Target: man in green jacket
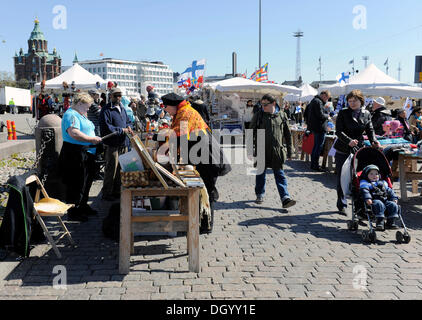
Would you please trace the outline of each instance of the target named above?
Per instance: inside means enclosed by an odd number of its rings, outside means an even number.
[[[275,98],[271,95],[267,94],[261,100],[262,109],[255,114],[251,122],[251,129],[254,130],[254,150],[257,150],[257,144],[262,142],[257,137],[257,130],[265,130],[265,167],[262,173],[258,173],[256,177],[256,183],[255,192],[257,197],[256,204],[262,204],[265,195],[266,175],[266,169],[270,167],[273,171],[276,183],[284,209],[286,209],[295,205],[296,201],[292,200],[287,188],[287,179],[283,167],[284,162],[291,159],[292,147],[292,138],[288,123],[288,118],[284,111],[279,107]],[[262,159],[258,162],[263,163]]]

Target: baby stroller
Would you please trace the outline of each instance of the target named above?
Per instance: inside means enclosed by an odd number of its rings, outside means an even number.
[[[348,231],[357,231],[359,225],[366,225],[363,221],[368,220],[369,230],[364,230],[362,233],[362,238],[364,242],[376,243],[376,233],[372,223],[375,218],[370,205],[369,207],[360,196],[360,176],[365,167],[372,164],[377,166],[380,170],[380,179],[385,180],[391,189],[392,185],[392,171],[388,161],[382,151],[370,147],[366,147],[359,150],[355,149],[354,152],[355,152],[350,169],[351,173],[352,220],[347,222]],[[397,231],[396,236],[397,243],[408,243],[412,240],[408,232],[402,217],[402,211],[400,205],[398,214],[404,229],[404,233]]]

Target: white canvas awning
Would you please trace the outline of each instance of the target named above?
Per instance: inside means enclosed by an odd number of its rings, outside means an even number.
[[[240,93],[244,92],[264,94],[272,94],[277,95],[289,93],[300,94],[301,90],[295,87],[291,86],[287,86],[276,84],[258,82],[246,79],[239,77],[229,79],[204,85],[205,88],[209,88],[215,91],[225,93]]]
[[[422,98],[422,88],[410,86],[395,79],[389,76],[376,67],[373,63],[360,73],[350,78],[349,82],[320,87],[318,91],[329,90],[334,95],[346,95],[351,91],[357,89],[361,90],[364,95],[375,96],[392,96],[403,97]]]
[[[289,94],[284,98],[286,101],[293,102],[299,102],[297,101],[305,102],[309,102],[318,94],[318,90],[317,90],[308,84],[303,84],[299,89],[301,90],[301,94]]]
[[[76,89],[86,90],[93,89],[97,89],[97,81],[100,85],[100,89],[106,90],[107,82],[99,76],[91,73],[82,67],[78,64],[75,64],[69,69],[57,77],[52,79],[45,82],[45,90],[63,90],[63,82],[66,82],[70,87],[73,81],[74,81]],[[42,84],[38,83],[34,86],[36,91],[41,91],[41,85]]]

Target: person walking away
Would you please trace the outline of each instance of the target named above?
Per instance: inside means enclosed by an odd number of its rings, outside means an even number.
[[[327,129],[327,124],[329,119],[329,115],[325,111],[324,105],[327,103],[331,96],[329,91],[322,91],[320,95],[315,96],[315,97],[308,106],[309,111],[307,113],[308,118],[307,121],[307,127],[310,132],[314,134],[314,145],[311,156],[311,169],[320,172],[324,171],[319,165],[319,161],[325,140]]]
[[[280,108],[274,96],[267,94],[262,97],[261,102],[263,110],[255,114],[251,122],[251,127],[254,131],[254,149],[256,154],[258,140],[257,137],[258,130],[265,130],[265,154],[260,156],[265,156],[265,167],[263,173],[258,173],[256,177],[256,183],[255,192],[257,197],[256,204],[262,204],[264,200],[266,184],[266,168],[272,168],[280,198],[284,209],[290,208],[296,204],[296,201],[292,199],[288,191],[288,185],[287,178],[283,169],[284,162],[291,159],[292,149],[292,138],[288,123],[288,119],[285,112]]]
[[[397,111],[397,120],[399,120],[403,128],[403,138],[408,141],[413,143],[414,139],[413,133],[412,133],[410,124],[406,117],[406,112],[404,109],[400,109],[398,110]]]
[[[346,161],[351,153],[353,148],[359,148],[364,146],[364,139],[363,134],[366,134],[373,147],[378,148],[382,147],[376,138],[371,119],[370,112],[362,109],[365,101],[363,94],[360,90],[353,90],[347,95],[346,100],[349,106],[339,111],[339,113],[336,121],[336,130],[337,140],[334,145],[334,149],[336,150],[335,158],[337,177],[337,209],[341,215],[346,215],[345,211],[347,204],[341,185],[341,174],[343,165]]]
[[[193,101],[191,105],[193,109],[195,109],[201,116],[207,125],[210,126],[210,117],[207,105],[200,99],[197,99]]]
[[[130,120],[124,107],[121,102],[122,96],[122,92],[120,88],[113,88],[111,92],[111,102],[102,109],[100,115],[100,126],[101,136],[105,136],[114,133],[118,134],[104,141],[105,147],[105,162],[106,160],[105,169],[102,200],[112,201],[120,197],[120,187],[121,183],[120,172],[120,167],[118,159],[119,155],[126,153],[130,145],[130,141],[127,135],[133,135],[132,129],[130,126]]]
[[[246,130],[250,128],[250,124],[253,116],[253,102],[252,100],[248,100],[246,106],[244,115],[243,119],[244,123],[244,129]]]
[[[62,180],[66,187],[65,197],[65,201],[70,204],[75,204],[74,208],[69,209],[68,216],[70,220],[79,221],[84,221],[88,220],[87,216],[98,214],[88,204],[89,194],[95,174],[95,159],[96,149],[86,147],[92,145],[97,145],[103,140],[95,134],[95,126],[87,117],[87,112],[94,100],[86,93],[77,93],[73,101],[73,105],[64,113],[61,125],[63,138],[63,144],[59,158],[59,166],[62,176]]]
[[[378,98],[374,100],[372,108],[372,117],[371,119],[375,133],[379,136],[383,136],[385,133],[383,129],[383,125],[386,121],[390,121],[392,120],[391,111],[386,109],[385,104],[385,99],[381,97],[378,97]]]
[[[88,92],[89,94],[93,100],[93,102],[90,107],[87,114],[90,121],[94,123],[95,127],[95,132],[97,136],[100,136],[100,125],[99,123],[101,110],[100,101],[100,96],[98,91],[96,90],[89,90]]]
[[[11,98],[11,100],[9,102],[9,108],[10,108],[9,112],[12,114],[18,114],[18,111],[13,98]]]

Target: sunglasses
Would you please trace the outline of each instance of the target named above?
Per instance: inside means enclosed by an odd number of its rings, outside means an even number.
[[[266,107],[272,104],[273,103],[265,103],[267,104],[262,103],[260,104],[264,107]]]
[[[118,94],[120,95],[114,95],[114,97],[119,98],[117,97],[122,97],[122,95]]]

